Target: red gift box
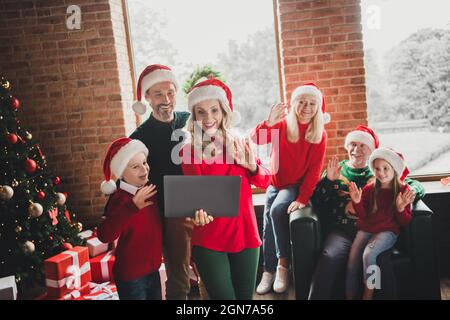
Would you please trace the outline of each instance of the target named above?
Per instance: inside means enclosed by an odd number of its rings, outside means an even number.
[[[68,293],[61,297],[56,299],[57,300],[79,300],[83,295],[88,294],[89,294],[91,290],[89,282],[84,285],[78,290],[74,290]]]
[[[107,281],[113,281],[113,273],[112,271],[115,259],[114,251],[109,251],[96,257],[90,259],[92,279],[93,282],[101,283]]]
[[[74,290],[79,290],[91,280],[91,273],[88,249],[85,247],[81,247],[77,246],[72,249],[65,251],[46,260],[44,263],[47,291],[48,297],[53,298],[62,297]]]

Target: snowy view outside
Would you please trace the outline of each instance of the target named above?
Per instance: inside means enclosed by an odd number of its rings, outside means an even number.
[[[234,108],[240,112],[243,120],[240,125],[241,132],[252,128],[266,117],[272,104],[279,101],[279,86],[272,0],[202,0],[190,1],[168,0],[127,0],[134,57],[136,78],[146,66],[153,63],[166,64],[174,69],[182,86],[196,67],[208,64],[221,73],[232,91]],[[177,110],[186,110],[186,96],[180,89],[177,98]]]
[[[443,0],[362,0],[361,4],[366,77],[366,87],[369,125],[374,128],[379,135],[381,145],[392,147],[403,153],[412,174],[450,173],[450,2]]]
[[[450,171],[450,0],[361,0],[362,23],[364,40],[367,100],[369,124],[379,134],[382,145],[392,147],[404,153],[408,165],[413,174],[446,173]],[[157,63],[172,66],[182,86],[196,67],[208,64],[221,73],[232,90],[235,108],[243,115],[239,130],[245,132],[267,117],[271,104],[280,101],[272,0],[200,0],[190,1],[168,0],[128,0],[128,7],[136,77],[149,64]],[[183,91],[179,90],[176,110],[186,110],[186,100]],[[268,148],[259,148],[259,155],[267,164]]]
[[[220,72],[232,91],[234,109],[240,112],[242,119],[237,129],[242,134],[247,133],[261,121],[267,118],[271,105],[280,101],[278,72],[272,0],[199,0],[191,1],[169,0],[127,0],[136,78],[147,65],[156,63],[171,66],[177,75],[181,87],[195,69],[208,64],[215,70]],[[187,102],[183,90],[178,90],[176,111],[187,110]],[[270,151],[269,146],[258,146],[257,153],[265,165],[268,165]],[[147,118],[150,114],[149,110],[143,119]]]

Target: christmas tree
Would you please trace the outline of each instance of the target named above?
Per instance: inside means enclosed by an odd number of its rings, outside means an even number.
[[[11,84],[0,74],[0,277],[14,275],[18,284],[19,294],[27,288],[45,285],[43,265],[44,260],[76,245],[81,245],[82,241],[77,235],[82,228],[81,223],[74,221],[75,216],[69,213],[65,204],[67,195],[58,190],[61,180],[58,176],[53,175],[48,168],[46,159],[37,143],[32,136],[21,124],[17,117],[17,112],[20,106],[19,100],[11,94]]]

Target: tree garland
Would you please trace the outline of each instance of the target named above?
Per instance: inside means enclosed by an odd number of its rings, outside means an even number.
[[[189,77],[186,81],[183,86],[183,90],[187,96],[188,92],[189,93],[193,86],[194,86],[203,78],[207,79],[214,78],[221,80],[223,82],[225,82],[220,72],[213,70],[211,66],[207,65],[206,65],[202,67],[198,67]]]

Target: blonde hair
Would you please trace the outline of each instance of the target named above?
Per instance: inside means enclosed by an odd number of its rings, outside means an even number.
[[[304,137],[307,142],[315,144],[319,144],[322,140],[322,137],[324,129],[323,113],[321,107],[321,101],[316,97],[317,102],[316,105],[317,109],[315,114],[309,124]],[[299,141],[299,127],[298,120],[296,112],[296,108],[298,104],[299,99],[296,99],[294,105],[292,104],[286,119],[287,125],[287,135],[288,141],[293,143]],[[299,98],[302,96],[300,94]]]
[[[201,150],[203,155],[204,148],[211,144],[211,141],[203,141],[203,130],[194,130],[194,128],[197,124],[196,125],[195,113],[195,109],[196,105],[194,105],[191,113],[189,117],[183,130],[187,133],[187,143],[191,143],[195,150]],[[223,116],[222,120],[218,129],[219,132],[223,138],[224,144],[222,145],[226,146],[229,144],[234,142],[235,136],[231,131],[232,115],[230,111],[223,104],[220,100],[217,100],[222,110]],[[212,155],[216,155],[215,153]]]

